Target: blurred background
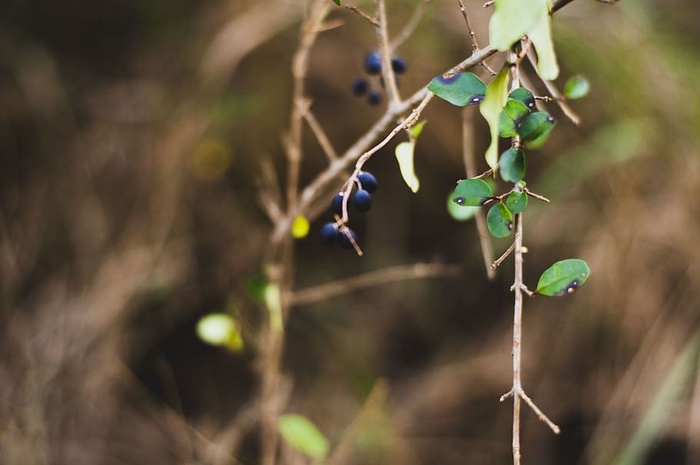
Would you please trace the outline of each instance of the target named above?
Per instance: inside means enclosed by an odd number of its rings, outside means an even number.
[[[50,1],[3,0],[0,13],[0,464],[258,464],[256,339],[264,315],[249,290],[262,271],[272,226],[257,202],[263,166],[272,166],[282,180],[286,169],[283,147],[292,105],[291,61],[309,3],[305,0],[192,0]],[[591,80],[591,95],[570,104],[583,120],[576,128],[554,104],[548,108],[559,122],[548,143],[528,157],[528,186],[551,199],[551,204],[532,203],[525,218],[526,281],[533,288],[540,273],[555,260],[577,256],[589,262],[593,275],[580,292],[568,297],[525,301],[523,383],[530,396],[564,431],[556,437],[525,408],[523,422],[523,455],[525,464],[700,464],[700,373],[698,369],[700,306],[700,157],[697,150],[700,125],[700,7],[692,2],[647,0],[606,5],[589,0],[577,0],[555,15],[554,35],[562,72],[558,86],[575,73]],[[296,242],[294,289],[299,290],[387,267],[421,262],[459,265],[456,276],[392,282],[293,307],[287,323],[283,367],[291,389],[285,411],[307,415],[335,445],[353,421],[361,426],[347,464],[511,464],[511,405],[497,400],[511,385],[512,261],[506,261],[493,281],[487,280],[474,223],[453,221],[444,206],[456,180],[463,177],[460,109],[435,99],[423,114],[428,121],[416,149],[416,169],[422,188],[414,195],[401,180],[391,144],[365,166],[380,180],[371,213],[350,217],[366,256],[320,245],[317,234],[330,212],[312,221],[310,235]],[[329,28],[313,46],[306,84],[313,111],[337,151],[342,153],[384,113],[384,103],[372,107],[349,91],[376,39],[373,28],[362,18],[330,3]],[[470,54],[471,43],[456,1],[432,0],[413,35],[396,51],[408,64],[399,89],[405,98]],[[201,342],[195,330],[199,318],[213,312],[231,312],[240,324],[245,346],[235,352]],[[319,145],[305,128],[302,184],[311,180],[328,165]],[[388,1],[390,31],[397,34],[409,20],[419,1],[393,0]],[[470,0],[466,3],[480,45],[486,45],[488,10]],[[484,153],[489,134],[476,108],[471,108],[475,153]],[[533,86],[543,95],[544,87],[531,74]],[[288,463],[306,463],[290,452]],[[510,244],[496,240],[497,253]],[[371,14],[372,3],[356,2]],[[503,57],[488,60],[497,69]]]

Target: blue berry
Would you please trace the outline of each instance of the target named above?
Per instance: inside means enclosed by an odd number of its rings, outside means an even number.
[[[357,190],[354,196],[355,206],[356,210],[363,213],[369,211],[371,208],[371,194],[367,191],[363,189],[359,189],[361,190]]]
[[[406,71],[407,67],[407,66],[404,60],[400,57],[393,57],[391,60],[392,69],[393,69],[395,73],[400,74],[404,73]]]
[[[356,236],[355,232],[348,228],[345,228],[345,231],[339,232],[337,238],[338,244],[342,247],[346,249],[353,249],[353,242],[356,242]]]
[[[321,228],[320,235],[320,239],[322,244],[327,245],[332,245],[337,242],[341,234],[338,229],[337,225],[333,223],[327,223]]]
[[[332,212],[340,216],[342,215],[342,208],[343,200],[344,196],[342,192],[340,192],[334,196],[331,203],[331,208]],[[348,202],[348,209],[351,204],[351,200],[349,197]]]
[[[367,101],[370,105],[375,106],[380,104],[382,99],[382,96],[380,92],[376,90],[372,90],[367,96]]]
[[[381,73],[381,59],[380,55],[376,52],[371,52],[366,55],[364,65],[365,72],[370,75],[375,75]]]
[[[367,172],[362,172],[356,177],[360,183],[361,187],[369,193],[375,192],[377,188],[377,181],[375,177],[371,173]]]
[[[352,87],[352,92],[355,96],[359,97],[365,95],[367,92],[369,87],[368,83],[366,79],[361,77],[354,80]]]

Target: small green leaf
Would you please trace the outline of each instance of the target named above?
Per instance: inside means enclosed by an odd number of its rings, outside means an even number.
[[[459,182],[455,189],[453,200],[458,206],[472,206],[477,207],[483,205],[484,202],[493,196],[493,192],[491,186],[481,179],[467,179]]]
[[[528,195],[524,192],[516,190],[509,194],[506,200],[506,205],[509,210],[514,214],[518,214],[523,212],[526,208],[528,203]]]
[[[270,315],[271,327],[275,330],[281,332],[284,330],[283,323],[281,295],[280,289],[278,285],[272,283],[268,283],[264,292],[264,301]]]
[[[499,116],[499,135],[504,138],[518,136],[518,127],[523,118],[529,114],[529,110],[525,104],[515,99],[509,98]]]
[[[454,220],[459,221],[467,221],[474,217],[476,213],[481,207],[475,206],[471,206],[461,205],[454,201],[457,194],[453,190],[447,198],[447,210],[450,215]]]
[[[341,0],[333,0],[335,4],[340,6],[341,4]]]
[[[235,320],[229,315],[222,313],[212,313],[201,318],[196,325],[196,332],[199,338],[204,342],[211,345],[225,347],[235,352],[238,352],[243,349],[243,340],[239,326]]]
[[[498,139],[500,114],[507,101],[507,90],[509,70],[508,65],[503,68],[487,87],[484,99],[480,107],[480,112],[489,125],[491,140],[485,155],[486,161],[490,168],[496,169],[498,162]]]
[[[268,284],[268,280],[261,274],[256,274],[249,277],[246,284],[246,287],[248,294],[254,302],[258,303],[262,303],[264,301],[265,291]]]
[[[509,98],[518,101],[522,103],[531,111],[535,109],[536,100],[533,94],[528,89],[523,87],[518,87],[520,88],[515,89],[509,94]]]
[[[571,294],[586,282],[590,274],[590,269],[585,261],[578,259],[566,259],[555,263],[546,270],[540,277],[535,293],[550,296],[557,296]]]
[[[300,239],[306,237],[308,234],[310,227],[309,221],[302,215],[297,215],[294,219],[292,223],[291,231],[293,238]]]
[[[486,91],[486,85],[475,74],[467,72],[461,72],[451,77],[437,76],[428,84],[428,89],[439,97],[456,106],[463,107],[480,103],[484,98]]]
[[[534,112],[523,119],[523,120],[519,128],[519,133],[523,142],[527,143],[529,147],[534,148],[538,147],[544,143],[555,124],[555,120],[546,112]]]
[[[512,233],[513,227],[513,218],[511,213],[507,207],[501,202],[500,202],[490,208],[487,214],[487,223],[489,231],[494,237],[499,238],[507,237]]]
[[[310,420],[303,416],[294,414],[286,414],[280,416],[278,422],[278,429],[283,439],[292,447],[316,460],[321,461],[327,456],[329,449],[329,441],[317,427]]]
[[[412,138],[417,139],[420,135],[427,121],[428,120],[422,120],[409,129],[409,133]]]
[[[590,83],[584,76],[580,75],[574,75],[568,79],[564,86],[563,91],[566,98],[572,100],[581,98],[585,96],[589,93],[590,89]]]
[[[398,144],[395,150],[395,155],[398,162],[401,174],[405,182],[411,190],[415,193],[419,190],[420,183],[415,173],[414,166],[414,155],[415,143],[412,141],[408,142],[402,142]]]
[[[523,151],[519,149],[511,148],[502,153],[499,160],[499,169],[501,177],[504,181],[516,183],[524,178],[525,174],[525,160]]]

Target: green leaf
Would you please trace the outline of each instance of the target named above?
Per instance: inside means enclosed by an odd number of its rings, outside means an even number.
[[[341,4],[341,0],[333,0],[335,4],[340,6]]]
[[[283,330],[283,318],[282,313],[281,292],[279,286],[270,282],[265,288],[264,295],[264,301],[270,315],[271,328],[282,333]]]
[[[498,138],[500,114],[507,101],[507,90],[509,70],[508,65],[503,68],[487,87],[485,96],[480,108],[480,112],[489,125],[491,141],[485,155],[486,162],[492,169],[496,169],[498,162]]]
[[[196,332],[199,338],[205,343],[216,346],[223,346],[235,351],[240,351],[243,347],[243,341],[238,324],[231,316],[223,313],[212,313],[201,318],[196,325]]]
[[[499,169],[501,177],[504,181],[515,183],[523,179],[525,172],[525,160],[523,150],[512,148],[501,154],[499,162]]]
[[[590,269],[585,261],[578,259],[566,259],[555,263],[546,270],[540,277],[535,293],[550,296],[557,296],[571,294],[586,282],[590,274]]]
[[[450,215],[454,220],[459,221],[467,221],[474,217],[476,213],[480,208],[479,206],[471,206],[461,205],[454,201],[454,200],[457,195],[454,189],[447,198],[447,210]]]
[[[499,238],[507,237],[512,233],[513,227],[513,218],[511,213],[507,207],[501,202],[500,202],[490,208],[487,214],[487,223],[489,231],[494,237]]]
[[[409,129],[409,133],[412,138],[417,139],[420,135],[421,134],[424,127],[427,122],[427,120],[422,120]]]
[[[286,414],[280,416],[278,422],[278,429],[283,439],[292,447],[316,460],[321,461],[327,456],[329,449],[329,441],[323,434],[310,420],[303,416],[294,414]]]
[[[538,147],[544,143],[555,124],[555,120],[546,112],[534,112],[523,119],[523,120],[519,128],[519,133],[523,142],[527,143],[528,147],[534,148]]]
[[[480,103],[484,98],[486,91],[486,85],[475,74],[467,72],[461,72],[453,76],[446,78],[441,75],[432,79],[428,86],[429,90],[439,97],[456,106],[463,107]]]
[[[495,10],[489,22],[489,38],[491,45],[500,51],[506,51],[523,36],[528,34],[532,29],[536,27],[542,16],[548,16],[548,0],[531,0],[527,1],[517,0],[495,0]]]
[[[395,150],[395,155],[398,162],[401,174],[405,182],[411,190],[415,193],[419,190],[420,183],[415,173],[414,166],[414,155],[415,143],[412,141],[408,142],[402,142],[398,144]]]
[[[535,109],[536,100],[533,94],[528,89],[523,87],[518,87],[520,88],[515,89],[509,94],[509,98],[518,101],[522,103],[531,111]]]
[[[494,13],[491,18],[489,25],[489,38],[492,46],[501,51],[508,51],[522,36],[527,35],[535,46],[538,56],[538,72],[543,79],[552,80],[557,77],[559,71],[551,37],[549,7],[549,0],[496,0]]]
[[[467,179],[459,182],[455,188],[453,200],[458,206],[472,206],[477,207],[483,205],[484,202],[493,196],[493,192],[491,186],[486,182],[480,179]]]
[[[526,209],[528,202],[528,195],[524,192],[516,190],[507,196],[506,202],[506,206],[513,214],[517,214],[521,213]]]
[[[590,89],[590,83],[584,76],[580,75],[574,75],[568,79],[564,86],[563,91],[566,98],[572,100],[581,98],[585,96],[589,93]]]
[[[265,291],[268,284],[269,283],[265,276],[261,274],[256,274],[249,277],[246,284],[246,289],[249,295],[253,301],[257,303],[261,303],[264,301]]]
[[[504,138],[518,136],[518,127],[523,118],[529,114],[529,110],[525,104],[515,99],[509,98],[499,116],[499,135]]]
[[[537,66],[539,75],[546,80],[555,80],[559,74],[559,70],[551,34],[550,16],[547,9],[539,18],[534,27],[527,32],[528,37],[532,42],[537,52],[538,60]]]

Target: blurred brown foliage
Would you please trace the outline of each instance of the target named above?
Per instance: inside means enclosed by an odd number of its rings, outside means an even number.
[[[262,160],[270,160],[283,173],[282,135],[290,112],[290,65],[306,3],[302,0],[43,2],[5,0],[0,7],[0,247],[0,464],[93,464],[256,463],[257,446],[251,402],[256,388],[253,345],[237,355],[201,343],[193,331],[199,316],[235,307],[249,336],[257,331],[262,316],[246,290],[246,280],[260,272],[271,227],[256,202]],[[556,438],[529,412],[524,416],[524,463],[609,465],[633,437],[679,354],[698,331],[700,300],[700,155],[700,61],[697,5],[676,1],[623,2],[613,7],[577,0],[557,14],[553,28],[564,76],[582,72],[593,83],[591,96],[571,104],[584,121],[576,128],[553,107],[559,122],[548,144],[528,159],[530,186],[554,202],[529,208],[525,221],[526,280],[531,283],[554,260],[577,255],[590,263],[593,278],[569,299],[529,299],[525,306],[524,379],[530,395],[564,428]],[[510,463],[510,408],[497,402],[510,383],[511,276],[505,264],[494,283],[486,280],[474,225],[453,222],[443,206],[455,180],[462,177],[459,110],[435,100],[428,109],[416,161],[422,189],[414,196],[401,181],[391,149],[383,150],[367,165],[381,183],[372,213],[354,220],[366,255],[362,258],[317,244],[318,220],[297,248],[296,289],[304,288],[388,266],[419,261],[461,263],[464,273],[454,278],[399,282],[295,308],[289,318],[283,370],[293,382],[289,410],[309,416],[336,443],[379,378],[387,379],[388,397],[353,451],[351,464]],[[307,84],[315,113],[338,151],[348,146],[383,112],[351,96],[349,88],[375,38],[372,28],[356,15],[337,7],[329,18],[342,24],[322,34],[314,49]],[[398,51],[410,65],[400,87],[407,95],[470,54],[470,44],[456,2],[434,0],[414,35]],[[700,464],[700,376],[696,370],[652,438],[644,464]],[[308,130],[302,179],[307,181],[326,166],[322,152]],[[410,1],[389,1],[390,29],[398,31],[411,15]],[[485,44],[488,11],[469,1],[477,37]],[[478,151],[488,143],[484,124],[475,117]]]

